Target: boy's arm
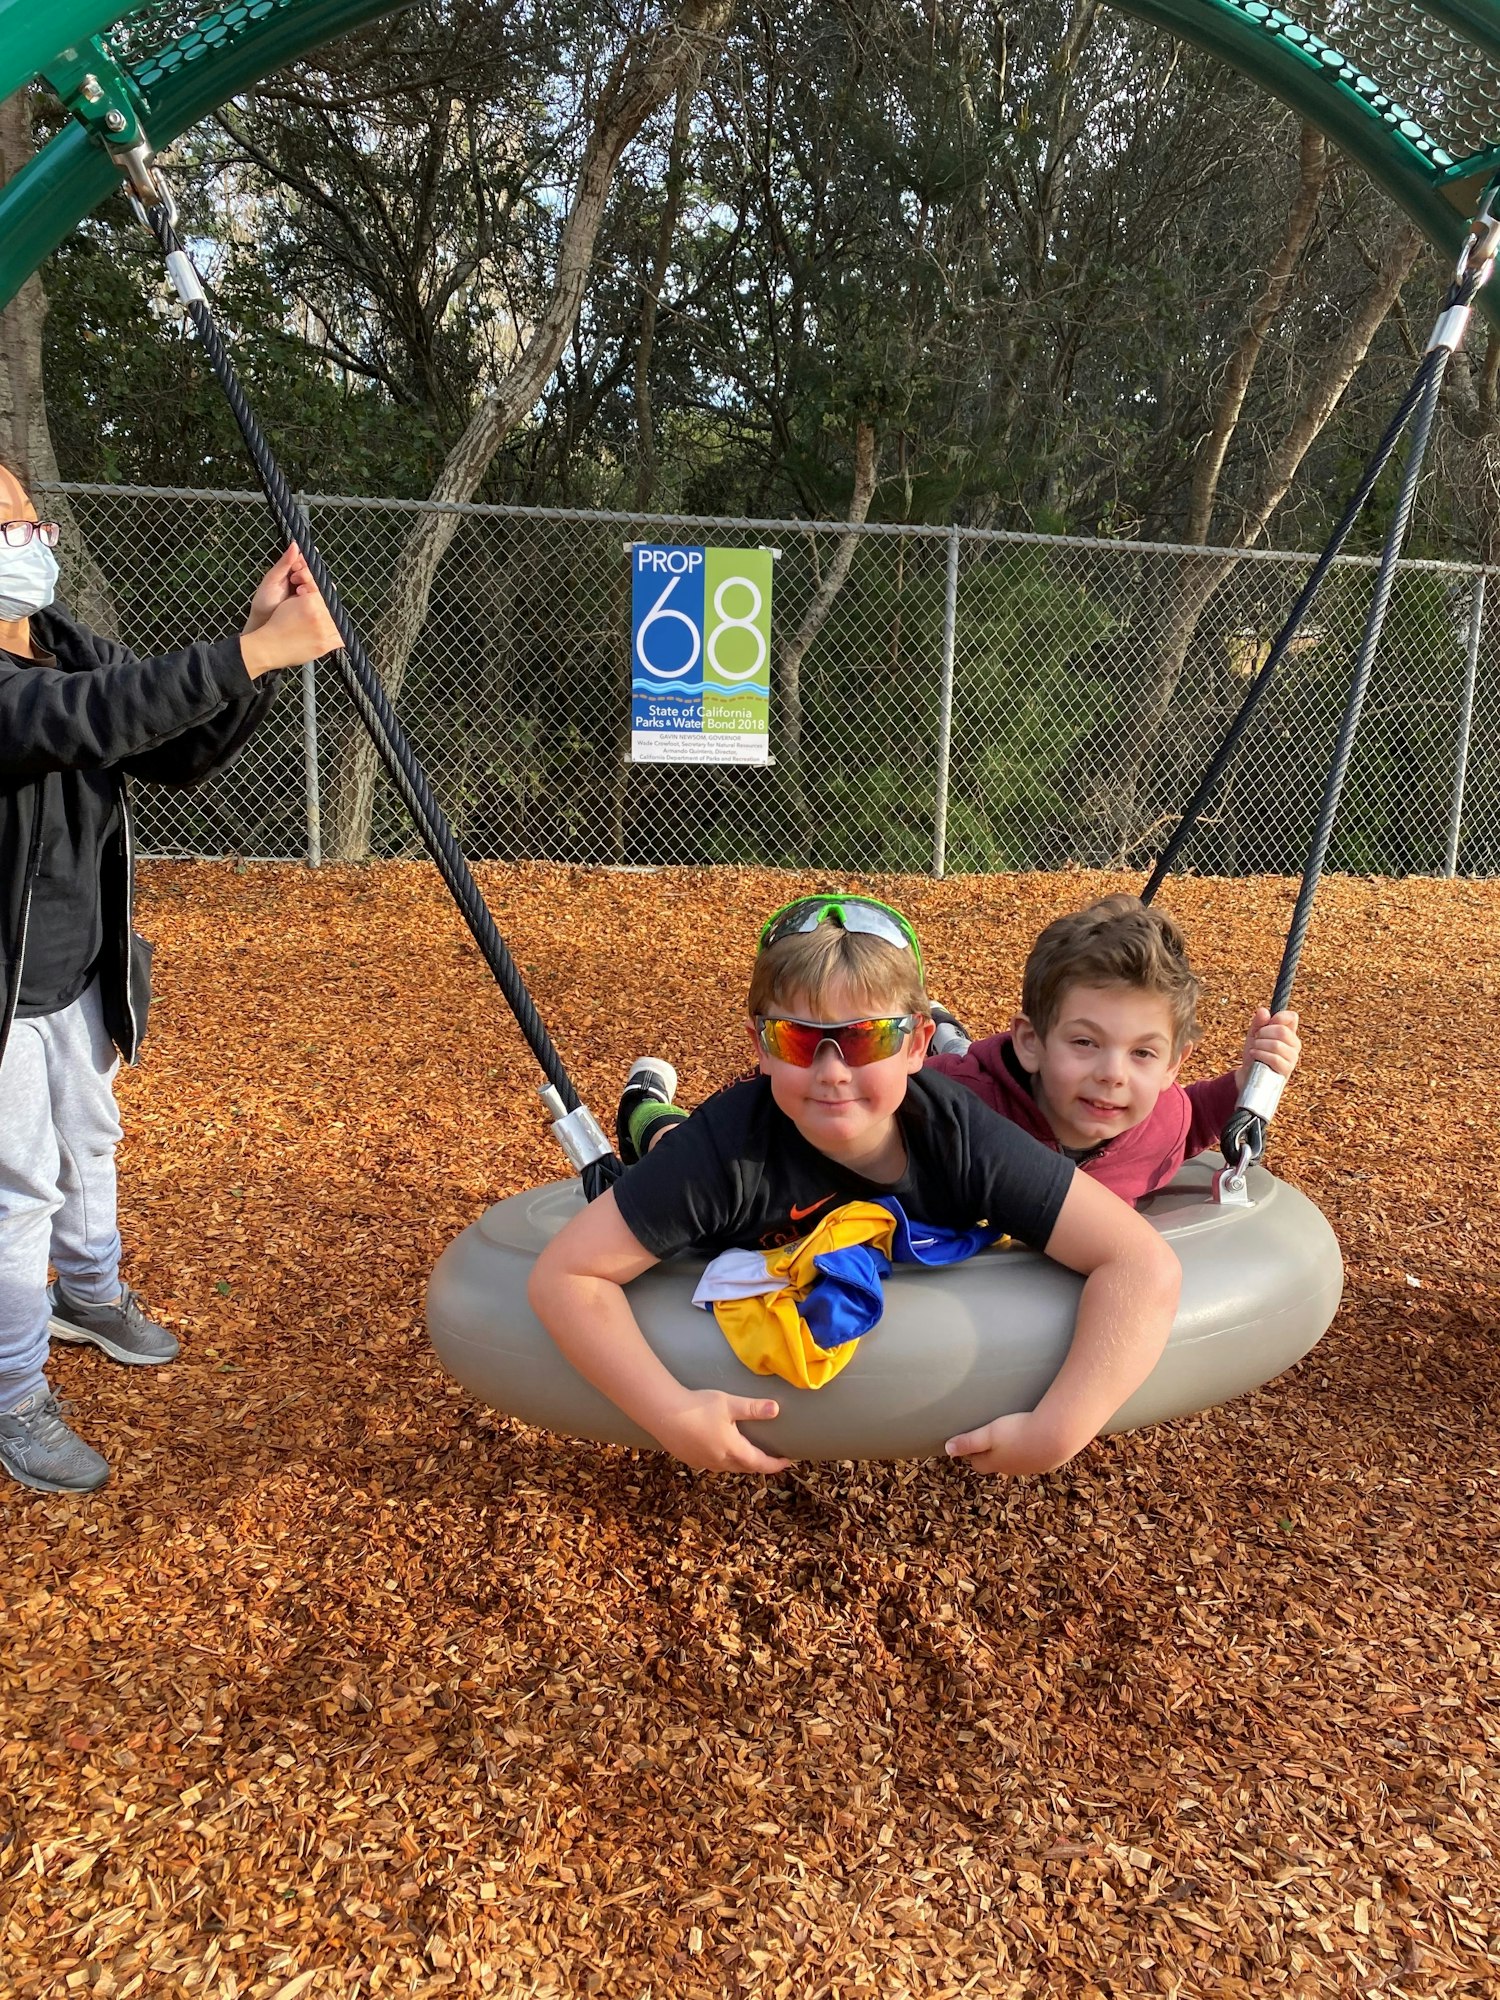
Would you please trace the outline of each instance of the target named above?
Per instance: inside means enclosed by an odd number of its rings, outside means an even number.
[[[1264,1005],[1255,1009],[1237,1069],[1223,1076],[1186,1087],[1192,1117],[1185,1147],[1189,1156],[1208,1147],[1216,1147],[1253,1064],[1260,1062],[1283,1077],[1291,1076],[1300,1058],[1299,1014],[1288,1008],[1273,1015]]]
[[[1057,1376],[1033,1412],[1005,1417],[948,1441],[948,1454],[966,1457],[981,1472],[1027,1474],[1056,1469],[1089,1443],[1148,1376],[1166,1344],[1180,1292],[1181,1268],[1174,1251],[1145,1219],[1083,1173],[1074,1176],[1045,1249],[1049,1257],[1086,1276],[1070,1348]]]
[[[577,1371],[679,1459],[695,1469],[772,1473],[792,1463],[759,1450],[738,1428],[739,1422],[775,1418],[779,1407],[774,1401],[739,1397],[712,1390],[692,1391],[681,1385],[646,1343],[622,1287],[659,1261],[637,1239],[622,1219],[612,1189],[575,1216],[550,1242],[537,1260],[527,1289],[530,1302],[542,1324]]]
[[[1225,1126],[1236,1105],[1240,1085],[1237,1071],[1230,1071],[1219,1077],[1195,1082],[1184,1087],[1189,1109],[1189,1128],[1183,1143],[1185,1157],[1190,1158],[1206,1149],[1217,1149]]]

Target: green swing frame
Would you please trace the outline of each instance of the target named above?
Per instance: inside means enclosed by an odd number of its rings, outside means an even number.
[[[1212,53],[1310,121],[1382,185],[1446,259],[1455,259],[1484,188],[1500,168],[1500,0],[1291,0],[1285,9],[1260,0],[1115,0],[1126,10]],[[0,306],[9,301],[48,255],[118,184],[120,174],[100,140],[118,148],[148,133],[152,146],[165,147],[223,103],[286,64],[370,20],[398,10],[389,0],[243,0],[197,15],[181,0],[142,0],[132,7],[87,0],[0,0],[0,98],[40,77],[73,117],[0,192]],[[1481,301],[1492,320],[1500,325],[1499,279]]]

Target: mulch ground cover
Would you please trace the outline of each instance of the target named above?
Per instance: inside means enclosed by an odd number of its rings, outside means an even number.
[[[1500,1974],[1495,1437],[1499,885],[1330,881],[1322,892],[1300,982],[1307,1055],[1275,1129],[1273,1164],[1322,1203],[1345,1246],[1349,1290],[1332,1332],[1293,1373],[1212,1413],[1099,1443],[1053,1476],[990,1482],[951,1462],[800,1467],[766,1482],[695,1475],[668,1461],[532,1432],[476,1405],[440,1372],[422,1332],[423,1283],[440,1248],[490,1200],[558,1172],[529,1057],[433,874],[414,863],[324,872],[174,863],[144,874],[159,989],[145,1064],[122,1080],[127,1275],[185,1342],[169,1371],[122,1370],[90,1350],[61,1350],[53,1378],[115,1474],[95,1498],[0,1494],[0,1990],[8,1999],[523,1994],[848,2000],[855,1996],[1494,1994]],[[671,1053],[690,1101],[740,1067],[739,1006],[755,922],[801,883],[753,872],[616,874],[488,867],[484,886],[586,1098],[604,1114],[636,1053]],[[1026,944],[1045,919],[1117,883],[1066,875],[867,884],[907,906],[924,934],[936,993],[982,1029],[1009,1019]],[[1287,882],[1184,881],[1170,891],[1207,982],[1202,1076],[1233,1062],[1250,1006],[1268,991],[1294,891]]]

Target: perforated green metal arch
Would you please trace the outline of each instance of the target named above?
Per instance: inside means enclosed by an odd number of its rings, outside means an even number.
[[[113,0],[0,0],[0,99],[40,75],[51,81],[77,116],[0,193],[0,305],[11,298],[41,261],[119,184],[120,174],[100,142],[104,113],[115,107],[109,72],[122,74],[130,98],[119,107],[126,120],[137,113],[156,148],[164,147],[233,96],[311,50],[382,14],[396,11],[410,0],[240,0],[209,12],[191,0],[151,0],[128,8]]]
[[[1214,53],[1312,122],[1374,177],[1440,249],[1454,255],[1485,184],[1500,168],[1500,0],[1290,0],[1285,8],[1257,0],[1115,0],[1128,11]],[[0,304],[119,180],[98,138],[140,118],[154,143],[162,147],[229,98],[297,56],[394,7],[393,0],[245,0],[205,13],[195,0],[148,0],[134,6],[73,0],[0,0],[0,98],[41,74],[77,116],[0,194]],[[1500,287],[1492,283],[1486,305],[1500,321]]]

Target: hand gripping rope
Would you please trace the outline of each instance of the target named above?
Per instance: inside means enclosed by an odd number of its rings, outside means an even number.
[[[1409,420],[1416,417],[1392,521],[1383,547],[1363,635],[1271,1003],[1273,1014],[1289,1003],[1396,577],[1448,362],[1463,340],[1477,295],[1489,280],[1500,245],[1500,178],[1488,186],[1460,255],[1453,280],[1413,383],[1367,466],[1355,492],[1240,707],[1141,895],[1149,904],[1179,856],[1234,753],[1252,717]],[[1263,1155],[1267,1127],[1279,1104],[1285,1079],[1264,1064],[1254,1063],[1221,1137],[1226,1165],[1215,1181],[1219,1200],[1234,1205],[1247,1205],[1246,1170]]]
[[[374,742],[382,762],[548,1080],[539,1094],[552,1119],[552,1132],[582,1180],[586,1199],[595,1200],[618,1176],[622,1168],[592,1113],[583,1105],[492,916],[450,824],[440,806],[315,545],[307,515],[295,499],[247,401],[208,306],[197,270],[176,237],[177,207],[165,179],[144,142],[112,154],[124,174],[133,208],[160,243],[169,275],[231,407],[283,538],[296,542],[345,645],[334,657],[351,701]]]

